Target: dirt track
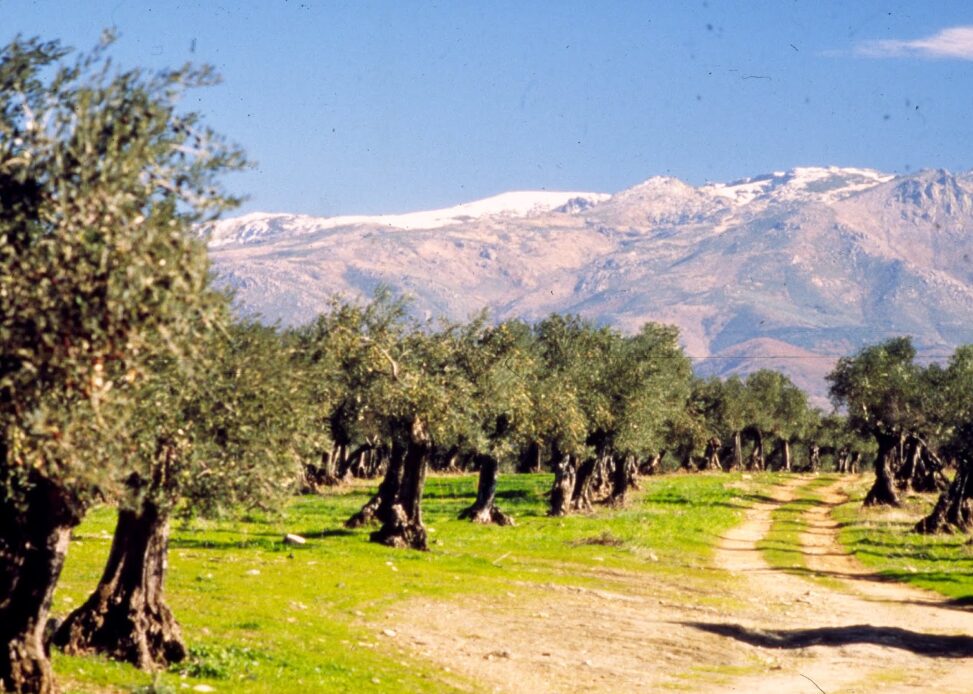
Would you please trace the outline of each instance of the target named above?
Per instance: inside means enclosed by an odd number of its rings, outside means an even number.
[[[767,566],[756,546],[770,528],[773,508],[793,498],[796,489],[810,480],[796,478],[772,491],[773,500],[757,504],[748,512],[745,521],[721,538],[714,560],[717,569],[744,577],[742,581],[714,583],[723,593],[719,608],[694,605],[692,600],[659,600],[641,574],[605,576],[628,589],[612,592],[551,585],[540,591],[510,593],[507,597],[448,603],[414,602],[390,615],[396,630],[414,652],[480,684],[483,691],[524,692],[656,691],[670,689],[715,692],[930,692],[973,692],[973,611],[956,607],[932,594],[893,583],[877,581],[837,546],[830,507],[841,502],[843,481],[823,490],[824,501],[807,511],[808,530],[801,538],[807,573],[827,576],[827,583]]]

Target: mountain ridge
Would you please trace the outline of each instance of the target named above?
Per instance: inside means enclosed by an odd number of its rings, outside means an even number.
[[[863,168],[803,167],[727,183],[707,183],[697,188],[672,177],[654,177],[616,194],[520,191],[440,210],[394,215],[331,218],[253,214],[218,222],[208,230],[213,265],[221,282],[236,289],[239,309],[290,325],[309,320],[336,291],[352,297],[367,296],[381,283],[414,296],[417,314],[463,319],[485,306],[497,317],[537,318],[553,311],[574,312],[630,332],[648,319],[677,324],[700,373],[724,375],[772,365],[785,371],[824,404],[824,377],[836,357],[891,335],[913,334],[922,354],[939,356],[973,337],[973,175],[936,169],[898,176]]]

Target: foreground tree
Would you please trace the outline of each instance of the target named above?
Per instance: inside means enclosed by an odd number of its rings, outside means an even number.
[[[189,68],[153,73],[137,70],[114,73],[101,50],[68,64],[68,51],[56,42],[18,39],[0,50],[0,644],[0,686],[15,692],[49,692],[55,687],[42,639],[52,595],[63,563],[70,528],[79,522],[89,504],[123,478],[126,458],[118,448],[133,392],[145,377],[147,356],[168,348],[176,360],[191,324],[207,320],[205,293],[208,275],[204,246],[190,234],[190,226],[215,214],[233,201],[217,190],[214,176],[241,163],[241,157],[200,125],[196,114],[178,115],[175,103],[185,88],[213,83],[211,72]]]
[[[98,653],[149,670],[182,660],[186,651],[176,619],[164,599],[170,516],[220,515],[239,506],[276,505],[296,478],[297,456],[291,447],[294,436],[293,384],[289,373],[275,368],[281,359],[281,343],[272,329],[249,323],[198,336],[199,355],[191,367],[168,359],[160,360],[139,399],[127,439],[133,443],[132,460],[109,557],[100,583],[86,602],[70,614],[54,635],[54,643],[70,654]]]

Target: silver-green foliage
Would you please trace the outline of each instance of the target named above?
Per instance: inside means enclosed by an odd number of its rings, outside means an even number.
[[[186,89],[214,84],[211,70],[189,66],[159,71],[117,69],[107,55],[108,39],[88,55],[75,56],[58,42],[18,38],[0,50],[0,442],[0,490],[12,491],[31,474],[55,482],[79,507],[116,475],[126,456],[114,455],[133,398],[148,377],[148,363],[159,358],[186,359],[195,355],[194,335],[215,316],[204,246],[190,231],[193,224],[212,217],[235,202],[217,184],[220,173],[243,166],[242,155],[201,124],[198,114],[179,111],[178,102]]]

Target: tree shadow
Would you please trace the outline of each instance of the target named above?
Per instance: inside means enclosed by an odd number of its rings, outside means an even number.
[[[334,529],[329,529],[305,533],[301,535],[309,539],[323,539],[331,537],[339,537],[352,536],[357,534],[354,530],[343,528],[332,528]]]
[[[957,658],[973,657],[973,637],[964,635],[950,635],[930,634],[894,627],[859,625],[788,630],[748,628],[738,624],[693,622],[682,622],[687,626],[762,648],[796,649],[818,646],[830,646],[837,647],[858,644],[870,644],[901,649],[920,655],[932,657]]]
[[[513,489],[509,490],[500,490],[495,493],[495,497],[499,499],[522,500],[532,500],[530,501],[540,500],[540,498],[530,490],[518,489]]]

